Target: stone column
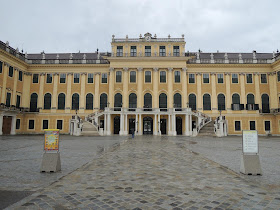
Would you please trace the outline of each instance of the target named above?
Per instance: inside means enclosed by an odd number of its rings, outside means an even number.
[[[40,76],[40,85],[39,89],[38,102],[38,107],[39,109],[43,109],[43,105],[44,91],[45,75],[45,73],[41,73]]]
[[[195,74],[197,75],[197,109],[198,111],[202,111],[202,92],[201,88],[202,84],[201,73],[200,73]]]
[[[3,75],[3,81],[2,90],[1,99],[1,103],[6,104],[6,89],[8,74],[8,70],[9,66],[8,64],[4,62]],[[2,132],[2,126],[1,128],[1,134]],[[3,117],[2,115],[2,119],[3,121]]]
[[[58,83],[59,73],[54,73],[53,76],[54,76],[53,91],[52,101],[51,106],[52,104],[51,111],[52,113],[56,112],[57,107],[58,93],[57,95],[58,89]]]
[[[138,122],[139,126],[138,130],[139,129],[138,131],[138,135],[142,135],[142,116],[143,115],[139,114],[139,124]]]
[[[111,135],[111,115],[109,114],[107,114],[107,124],[108,122],[107,131],[107,135]]]
[[[138,114],[136,114],[135,117],[135,134],[139,133],[138,132],[138,127],[137,127],[139,123],[138,120]]]
[[[103,130],[104,135],[107,135],[107,114],[104,114],[104,132]]]
[[[120,130],[119,135],[123,135],[124,131],[124,115],[122,114],[120,114]]]
[[[169,113],[168,118],[168,135],[172,135],[171,126],[171,116]]]
[[[225,109],[228,113],[231,112],[231,92],[230,88],[231,86],[230,77],[230,73],[225,73],[226,77],[226,90],[225,101],[226,99],[225,104]]]
[[[157,108],[159,107],[158,88],[158,68],[153,68],[153,108]]]
[[[279,99],[277,95],[277,77],[276,72],[272,72],[268,74],[269,80],[268,79],[269,84],[270,94],[270,109],[274,109],[278,108],[278,101]]]
[[[4,134],[2,133],[3,119],[3,115],[0,115],[0,135]]]
[[[168,99],[168,108],[173,108],[173,68],[168,68],[168,97],[167,95]]]
[[[211,107],[213,111],[211,112],[215,113],[218,113],[217,97],[216,86],[217,82],[216,81],[216,73],[211,73],[211,84],[212,90],[211,103]]]
[[[124,75],[123,80],[123,108],[128,108],[128,103],[129,105],[128,98],[128,82],[129,84],[128,79],[128,68],[123,68],[124,71],[123,72]]]
[[[12,116],[11,129],[10,135],[11,133],[11,135],[15,135],[16,133],[16,116],[14,116],[16,115]]]
[[[137,68],[138,72],[137,73],[137,93],[138,91],[137,96],[137,108],[143,108],[143,93],[142,95],[143,89],[142,90],[143,86],[143,68],[139,68],[141,67]],[[139,130],[140,132],[140,127]],[[142,132],[142,129],[141,130]]]
[[[246,102],[246,97],[245,92],[246,94],[245,83],[245,74],[243,73],[241,73],[240,76],[241,89],[240,104],[244,104],[245,106]],[[230,100],[232,98],[231,94],[230,96]]]
[[[99,85],[100,75],[100,73],[96,73],[94,74],[95,82],[95,89],[94,104],[94,108],[98,108],[99,110],[99,102],[100,98],[99,87],[100,83]]]
[[[16,105],[17,91],[16,92],[17,88],[17,84],[19,75],[19,70],[15,68],[14,69],[14,80],[13,89],[12,98],[11,105]]]
[[[189,119],[190,125],[189,123],[190,136],[192,135],[192,115],[189,115]]]
[[[154,122],[153,135],[157,135],[158,131],[157,133],[157,116],[158,115],[154,114]]]
[[[173,120],[173,124],[172,122],[173,128],[173,135],[176,136],[177,135],[176,126],[176,116],[174,113],[172,116]]]
[[[84,73],[81,73],[81,89],[80,104],[79,113],[84,113],[85,109],[85,89],[86,77],[87,73],[86,72],[82,72]]]
[[[31,98],[30,90],[32,74],[30,73],[24,72],[23,77],[23,90],[24,90],[22,94],[22,107],[27,108],[31,107],[30,106],[30,96]]]
[[[110,108],[114,107],[114,83],[115,79],[114,68],[111,67],[109,70],[110,71],[109,75],[111,76],[108,77],[109,81],[109,93],[108,97],[109,105]]]
[[[255,73],[254,75],[255,81],[255,104],[258,104],[261,109],[261,96],[260,92],[259,73]]]
[[[183,92],[182,101],[182,108],[187,108],[188,97],[187,96],[187,79],[186,74],[187,68],[182,68],[182,94]]]
[[[185,135],[188,136],[190,135],[189,129],[190,131],[189,120],[189,115],[187,115],[189,114],[185,115]]]
[[[68,73],[67,76],[67,86],[66,101],[66,108],[65,112],[68,113],[70,113],[71,107],[72,103],[71,105],[72,91],[71,92],[72,79],[73,73]]]
[[[161,135],[161,129],[160,118],[160,114],[158,114],[158,122],[157,120],[158,126],[158,135]]]

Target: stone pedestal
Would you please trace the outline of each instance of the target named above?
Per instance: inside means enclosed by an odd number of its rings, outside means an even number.
[[[61,171],[61,163],[60,158],[60,154],[59,152],[57,153],[45,153],[43,154],[43,158],[41,166],[40,172],[56,172]]]
[[[242,154],[241,159],[241,163],[240,172],[247,175],[262,175],[262,172],[260,162],[259,155],[255,154],[254,155],[250,155]]]

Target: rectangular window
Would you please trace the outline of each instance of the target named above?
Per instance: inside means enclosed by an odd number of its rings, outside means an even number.
[[[19,81],[22,81],[22,71],[19,71],[19,79],[18,77]]]
[[[62,130],[63,128],[63,120],[57,120],[57,129],[58,129]]]
[[[175,83],[180,83],[180,71],[175,71],[174,73],[175,79]]]
[[[146,57],[150,57],[151,55],[151,46],[145,46],[145,55]]]
[[[3,69],[3,63],[4,62],[0,61],[0,73],[2,73]]]
[[[16,128],[17,130],[20,129],[20,119],[16,119]]]
[[[137,55],[137,50],[136,46],[131,46],[130,55],[132,57],[136,57]]]
[[[267,83],[267,74],[261,74],[261,83]]]
[[[123,46],[117,46],[117,55],[118,57],[122,57],[123,55]]]
[[[189,74],[189,83],[195,83],[195,74]]]
[[[93,73],[89,73],[88,76],[88,83],[93,83]]]
[[[47,74],[47,78],[46,83],[52,83],[52,74]]]
[[[43,129],[48,129],[48,120],[43,120]]]
[[[166,53],[165,46],[160,46],[159,51],[159,56],[166,56]]]
[[[31,129],[34,129],[34,120],[29,120],[29,127],[27,128]]]
[[[232,83],[238,83],[238,74],[232,74]]]
[[[203,74],[203,83],[209,83],[209,74]]]
[[[66,83],[66,75],[67,74],[64,73],[60,74],[60,83]]]
[[[145,83],[151,83],[151,72],[149,71],[145,71]]]
[[[74,83],[79,83],[80,75],[79,73],[74,73]]]
[[[102,73],[102,83],[107,83],[107,73]]]
[[[278,71],[277,74],[278,82],[280,82],[280,71]]]
[[[136,81],[136,71],[131,71],[130,74],[130,83],[135,83]]]
[[[265,121],[265,131],[270,131],[271,130],[270,127],[270,121]]]
[[[17,95],[16,102],[16,108],[19,108],[20,107],[20,103],[21,97],[20,95]]]
[[[179,46],[173,46],[173,56],[179,56],[180,55]]]
[[[9,92],[7,92],[6,99],[6,106],[9,107],[10,107],[11,103],[11,93]]]
[[[218,83],[224,83],[224,75],[222,74],[218,74],[217,76],[218,80]]]
[[[246,74],[246,79],[247,83],[253,83],[252,78],[252,74]]]
[[[255,123],[255,121],[250,121],[250,130],[256,130]]]
[[[13,77],[13,70],[14,70],[12,66],[10,66],[9,69],[9,77]]]
[[[117,71],[116,74],[116,83],[121,83],[122,81],[122,72],[121,71]]]
[[[235,131],[241,131],[241,122],[239,121],[235,121]]]
[[[160,74],[160,83],[166,83],[166,72],[165,71],[161,71]]]
[[[39,74],[33,74],[33,83],[38,83],[39,81]]]

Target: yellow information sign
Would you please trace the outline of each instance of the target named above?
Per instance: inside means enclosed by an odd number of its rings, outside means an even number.
[[[59,149],[59,129],[45,129],[44,132],[45,130],[45,135],[44,150],[47,151],[58,151]]]

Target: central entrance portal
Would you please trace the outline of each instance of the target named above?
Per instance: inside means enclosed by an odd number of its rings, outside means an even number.
[[[146,135],[152,135],[153,133],[153,119],[150,117],[147,117],[143,118],[143,134]]]

